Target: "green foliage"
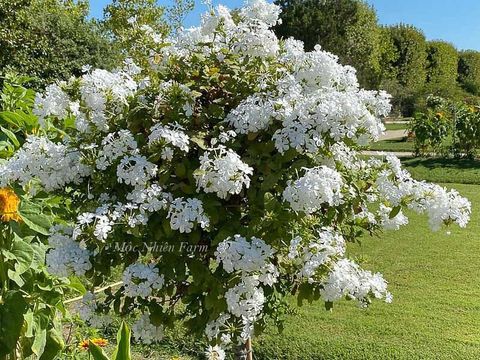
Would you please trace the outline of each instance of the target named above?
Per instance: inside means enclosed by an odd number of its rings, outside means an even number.
[[[422,90],[426,80],[427,72],[426,74],[427,55],[426,51],[427,47],[425,36],[421,31],[410,25],[401,24],[385,28],[391,40],[394,47],[395,55],[390,63],[384,65],[387,70],[384,76],[391,81],[385,85],[385,89],[394,96],[393,103],[394,107],[400,109],[402,114],[408,116],[412,114],[415,108],[417,99]]]
[[[146,33],[145,26],[148,26],[152,34],[156,34],[163,36],[167,34],[169,29],[164,17],[164,8],[158,5],[156,0],[115,0],[104,9],[104,18],[102,22],[103,27],[110,35],[113,40],[113,46],[121,52],[123,57],[130,57],[134,59],[136,63],[145,68],[150,51],[153,46],[153,41],[150,34]],[[150,37],[149,41],[145,40]]]
[[[88,9],[88,3],[84,1],[36,0],[0,0],[0,65],[0,73],[4,73],[8,69],[35,77],[35,86],[41,86],[59,79],[67,79],[73,75],[80,75],[82,66],[88,64],[98,67],[110,67],[113,56],[111,47],[108,40],[94,21],[87,19]]]
[[[43,244],[41,235],[36,232],[39,228],[39,224],[48,224],[50,220],[38,212],[37,215],[29,214],[29,221],[4,223],[0,225],[0,275],[1,283],[0,296],[1,300],[0,311],[0,355],[4,356],[16,352],[22,354],[22,358],[32,355],[44,359],[53,359],[63,347],[61,328],[57,321],[58,312],[64,312],[63,299],[65,290],[69,288],[69,283],[52,278],[46,271],[44,261],[47,246]],[[22,221],[26,219],[21,212]],[[22,197],[22,201],[29,201]]]
[[[32,114],[33,105],[35,92],[22,86],[32,78],[17,76],[9,72],[5,77],[0,95],[0,158],[9,158],[23,143],[27,133],[36,133],[38,126],[38,118]]]
[[[20,197],[18,212],[21,222],[0,223],[0,357],[15,353],[20,354],[22,359],[32,355],[43,360],[53,359],[63,347],[62,330],[58,321],[58,313],[66,312],[63,305],[65,291],[83,291],[73,282],[55,279],[48,274],[45,267],[46,238],[52,223],[54,207],[58,205],[54,199],[42,196],[34,202],[19,189],[15,189]],[[26,134],[38,132],[38,118],[31,113],[35,94],[32,90],[26,89],[23,85],[32,79],[8,73],[5,78],[0,96],[0,158],[8,158],[25,142]]]
[[[441,41],[431,41],[427,43],[427,75],[428,89],[434,94],[439,95],[448,96],[450,91],[449,90],[456,87],[458,60],[458,52],[452,44]]]
[[[458,78],[460,83],[464,89],[471,93],[475,95],[480,95],[480,52],[470,50],[464,51],[459,53],[458,72]]]
[[[418,155],[425,155],[431,153],[437,153],[459,157],[474,157],[480,147],[480,113],[478,107],[461,102],[450,101],[437,97],[429,97],[427,100],[427,111],[422,113],[417,113],[411,125],[411,127],[415,134],[415,148]]]

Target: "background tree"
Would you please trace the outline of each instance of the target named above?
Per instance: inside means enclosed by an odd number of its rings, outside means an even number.
[[[399,24],[385,28],[394,48],[395,55],[392,59],[390,63],[384,63],[386,78],[391,79],[388,86],[385,89],[393,95],[393,104],[396,109],[400,110],[402,114],[409,116],[412,115],[418,105],[419,99],[423,98],[423,90],[427,75],[426,67],[427,63],[427,43],[424,35],[422,31],[410,25],[403,24]]]
[[[163,17],[164,13],[164,8],[158,5],[156,0],[113,0],[111,4],[107,5],[104,11],[104,15],[103,24],[117,42],[121,44],[121,48],[128,50],[137,39],[133,26],[135,23],[150,26],[155,33],[163,34],[167,32],[168,27]]]
[[[475,95],[480,95],[480,52],[471,50],[466,51],[459,52],[458,71],[458,79],[462,87],[467,91]]]
[[[79,75],[83,65],[89,64],[93,66],[107,68],[111,67],[113,55],[109,41],[103,34],[97,23],[93,20],[87,20],[88,6],[87,1],[59,0],[0,0],[0,65],[0,72],[5,73],[7,69],[20,73],[35,77],[34,86],[40,86],[58,79],[66,79],[74,75]]]
[[[448,96],[450,94],[457,88],[457,77],[458,57],[458,53],[455,47],[450,43],[442,41],[431,41],[427,43],[427,86],[428,92],[438,95]]]

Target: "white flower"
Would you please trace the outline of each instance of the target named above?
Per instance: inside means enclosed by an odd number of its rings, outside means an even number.
[[[91,255],[89,251],[80,247],[80,245],[74,238],[73,228],[67,227],[55,227],[51,229],[51,234],[48,240],[48,242],[50,249],[46,256],[46,264],[49,272],[54,275],[61,277],[67,277],[71,275],[82,276],[93,267],[90,261]]]
[[[197,192],[201,189],[207,193],[216,193],[218,197],[225,199],[230,194],[239,194],[244,186],[248,188],[250,184],[250,179],[249,175],[253,175],[253,168],[242,162],[240,156],[232,150],[228,149],[223,146],[219,146],[218,148],[212,149],[204,153],[200,158],[200,167],[194,174],[197,184]]]
[[[133,338],[137,341],[147,345],[157,342],[162,340],[163,336],[164,336],[163,327],[153,325],[150,320],[150,316],[145,312],[132,326],[132,330]]]
[[[219,244],[215,252],[216,259],[218,263],[222,263],[224,270],[229,273],[236,271],[241,271],[243,275],[255,273],[259,276],[259,281],[270,286],[275,283],[278,275],[278,271],[269,261],[275,252],[272,247],[266,244],[263,240],[253,237],[248,241],[243,237],[237,234],[232,238],[227,238]]]
[[[120,130],[120,131],[113,133],[108,134],[102,141],[102,147],[98,154],[96,162],[96,167],[100,170],[104,170],[114,162],[129,153],[136,152],[137,148],[137,143],[134,138],[132,134],[127,130]]]
[[[228,311],[235,316],[245,321],[245,325],[249,325],[258,319],[262,311],[265,300],[263,289],[259,285],[261,284],[256,276],[247,276],[242,278],[241,282],[228,290],[225,295]]]
[[[181,126],[177,124],[169,125],[155,124],[151,129],[151,133],[148,138],[149,145],[156,144],[162,142],[167,145],[171,145],[178,148],[184,152],[189,152],[189,137],[185,134],[184,130]]]
[[[140,297],[145,298],[152,295],[153,291],[161,289],[165,283],[164,276],[159,274],[159,269],[153,264],[146,265],[139,263],[130,265],[126,268],[123,274],[122,279],[125,288],[124,292],[126,296],[133,297]]]
[[[188,233],[192,231],[194,225],[197,223],[204,229],[209,226],[209,218],[204,212],[203,205],[201,201],[195,198],[189,198],[185,200],[182,198],[176,198],[171,202],[167,218],[171,219],[170,220],[171,229],[180,231],[182,233]]]
[[[291,208],[296,211],[302,211],[308,214],[313,213],[321,209],[322,205],[327,204],[331,206],[340,205],[342,197],[341,189],[343,184],[342,176],[336,171],[325,166],[321,166],[311,169],[307,169],[305,175],[297,180],[288,182],[288,186],[283,193],[284,200],[290,203]]]
[[[22,148],[15,153],[8,161],[0,166],[0,184],[6,185],[10,182],[17,181],[22,185],[26,185],[32,180],[37,179],[43,188],[48,191],[59,189],[70,183],[80,183],[86,176],[90,174],[91,168],[81,163],[81,155],[79,151],[70,149],[67,145],[54,143],[45,137],[28,136]]]
[[[269,100],[257,95],[253,95],[242,101],[235,109],[234,109],[228,114],[225,120],[239,133],[245,134],[251,132],[257,132],[266,129],[272,121],[272,117],[274,116],[273,101]]]
[[[33,113],[39,117],[39,122],[41,127],[45,127],[45,123],[44,119],[49,116],[53,116],[58,118],[62,120],[65,119],[68,114],[68,111],[70,107],[70,100],[67,94],[57,85],[49,85],[46,89],[44,95],[37,93],[35,100],[34,106]]]
[[[390,218],[390,215],[393,209],[390,207],[383,205],[385,204],[380,204],[380,207],[378,213],[380,216],[380,223],[385,229],[390,230],[398,230],[402,226],[408,224],[408,219],[401,210],[394,217]]]
[[[96,215],[96,222],[95,227],[94,234],[99,240],[103,241],[107,239],[108,235],[112,229],[112,227],[113,223],[111,221],[107,216],[103,215]]]
[[[370,296],[377,298],[385,298],[387,302],[391,302],[392,298],[390,293],[387,290],[387,283],[379,273],[374,274],[369,271],[363,270],[355,263],[346,259],[342,259],[335,264],[326,281],[320,293],[325,301],[336,301],[343,297],[348,296],[357,300],[362,304],[367,303]]]
[[[332,258],[345,255],[345,241],[342,235],[336,232],[331,228],[323,228],[318,231],[318,236],[313,240],[309,241],[305,241],[299,236],[293,238],[290,244],[290,249],[288,257],[294,261],[294,263],[298,269],[296,276],[299,278],[304,278],[311,282],[315,282],[318,269],[325,265],[328,265]]]
[[[99,308],[98,302],[99,302],[95,294],[87,291],[80,302],[74,304],[74,309],[81,319],[91,326],[97,328],[103,328],[109,326],[113,320],[109,315],[97,313],[97,309]]]
[[[224,360],[225,358],[225,352],[220,346],[216,345],[214,347],[210,346],[206,349],[205,354],[206,359],[209,360]]]
[[[120,162],[117,168],[117,174],[118,182],[133,186],[140,185],[145,185],[147,182],[149,180],[155,176],[157,171],[157,166],[154,164],[149,162],[144,156],[135,155],[133,156],[125,156]]]

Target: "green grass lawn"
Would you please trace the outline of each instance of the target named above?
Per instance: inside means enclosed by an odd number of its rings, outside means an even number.
[[[400,139],[383,140],[371,144],[369,149],[372,150],[381,151],[404,152],[402,151],[413,152],[414,150],[414,145],[413,141],[406,141],[400,138]]]
[[[480,184],[480,160],[460,159],[421,158],[402,159],[403,164],[410,172],[414,178],[426,180],[432,182],[456,183],[473,184]]]
[[[408,126],[408,124],[396,123],[387,123],[389,124],[385,124],[386,130],[399,130],[406,129]]]
[[[474,205],[472,220],[468,229],[452,228],[449,236],[445,230],[432,234],[429,230],[424,217],[416,215],[410,216],[410,224],[398,232],[388,232],[380,239],[365,239],[361,245],[352,245],[349,249],[350,255],[362,257],[367,262],[364,266],[383,273],[390,282],[390,289],[394,295],[394,301],[391,305],[376,301],[366,310],[358,308],[354,303],[345,301],[336,304],[332,312],[326,312],[322,303],[315,303],[300,308],[298,316],[289,319],[283,334],[277,334],[273,329],[255,341],[256,359],[445,359],[480,359],[480,237],[480,213],[475,205],[480,203],[480,186],[454,184],[455,188],[470,199]]]

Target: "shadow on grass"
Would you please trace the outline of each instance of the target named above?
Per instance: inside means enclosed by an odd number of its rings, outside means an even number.
[[[463,169],[476,169],[480,170],[480,160],[476,159],[457,159],[435,158],[416,158],[403,161],[404,164],[412,167],[421,166],[432,169],[435,168],[440,168]]]
[[[403,165],[409,170],[413,177],[419,180],[425,180],[440,183],[455,183],[476,184],[480,184],[480,160],[476,159],[457,159],[435,158],[415,158],[411,159],[406,159],[402,161]]]

